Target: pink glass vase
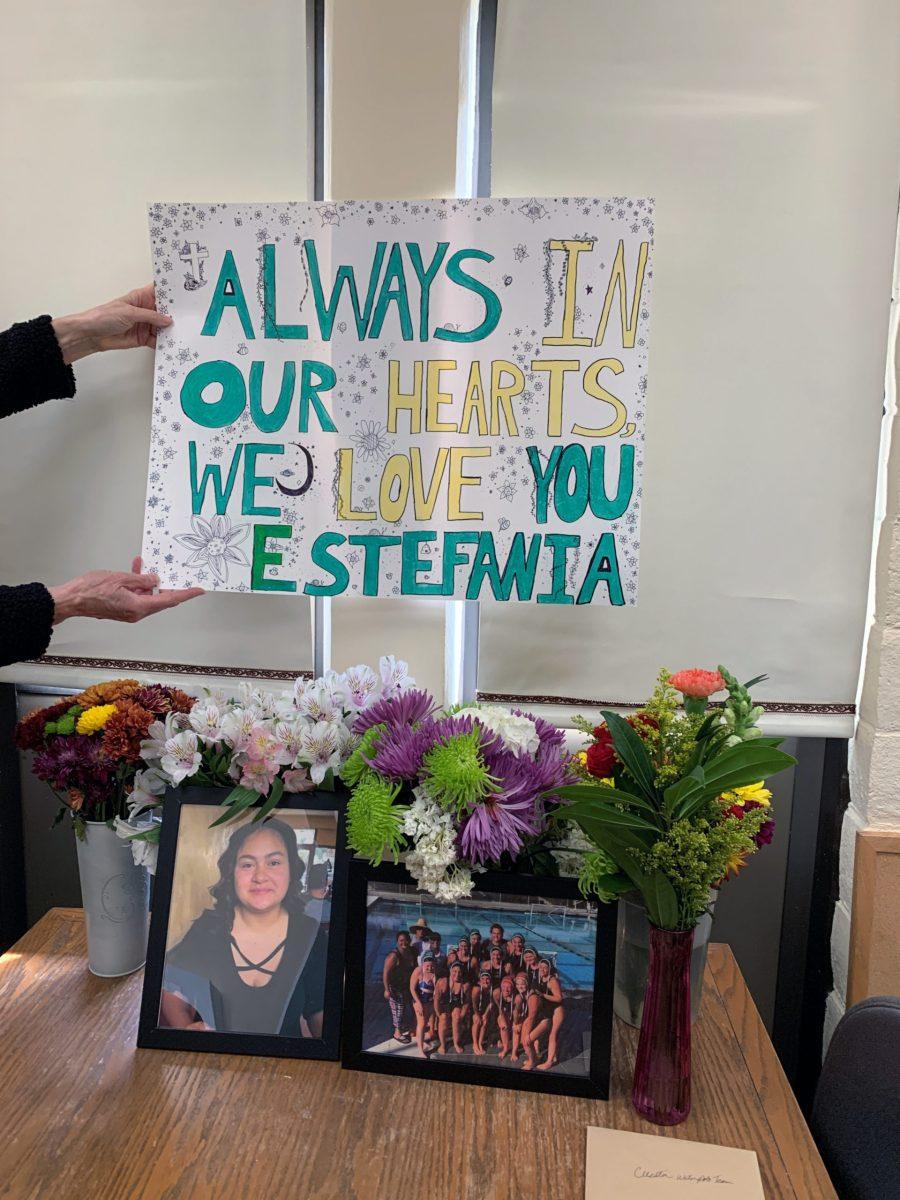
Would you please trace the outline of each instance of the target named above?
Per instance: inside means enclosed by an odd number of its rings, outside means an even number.
[[[687,1118],[691,1105],[691,1007],[690,966],[694,931],[669,931],[650,926],[650,959],[631,1100],[637,1112],[653,1123],[666,1126],[678,1124]]]

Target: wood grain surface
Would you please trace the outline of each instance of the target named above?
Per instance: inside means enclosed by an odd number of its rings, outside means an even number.
[[[677,1130],[658,1130],[635,1115],[628,1098],[637,1033],[616,1022],[610,1103],[344,1071],[335,1063],[135,1049],[141,973],[122,980],[99,980],[87,972],[81,910],[56,909],[44,917],[0,962],[0,1196],[24,1200],[244,1200],[391,1200],[395,1197],[426,1196],[432,1200],[584,1200],[585,1127],[598,1125],[757,1150],[767,1199],[837,1200],[730,950],[712,946],[694,1044],[693,1112]]]

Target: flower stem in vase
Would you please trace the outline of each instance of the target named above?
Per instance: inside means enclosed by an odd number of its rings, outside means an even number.
[[[632,1102],[637,1112],[653,1123],[665,1126],[679,1124],[689,1115],[691,1104],[691,1055],[690,966],[694,930],[665,930],[650,926],[650,961],[633,1083]]]

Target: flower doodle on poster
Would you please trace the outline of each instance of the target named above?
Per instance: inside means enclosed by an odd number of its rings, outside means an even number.
[[[158,338],[143,545],[143,558],[168,588],[199,584],[214,590],[321,596],[417,596],[622,606],[636,603],[652,265],[653,203],[646,198],[521,199],[242,204],[152,204],[149,214],[158,306],[175,320]]]

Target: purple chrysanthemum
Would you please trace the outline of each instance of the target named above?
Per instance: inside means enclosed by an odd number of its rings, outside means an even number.
[[[410,725],[423,720],[434,711],[435,702],[432,696],[424,690],[410,689],[388,699],[383,698],[358,715],[353,726],[353,731],[360,735],[373,725],[383,723],[390,725]]]
[[[417,728],[404,724],[388,725],[378,741],[373,756],[365,761],[381,775],[394,779],[413,780],[419,775],[423,756],[435,743],[431,721],[426,720]]]
[[[459,840],[464,858],[475,865],[498,861],[505,852],[516,858],[523,845],[523,835],[532,835],[535,831],[534,822],[534,803],[528,800],[509,799],[502,795],[492,795],[484,802],[476,806],[462,827]]]

